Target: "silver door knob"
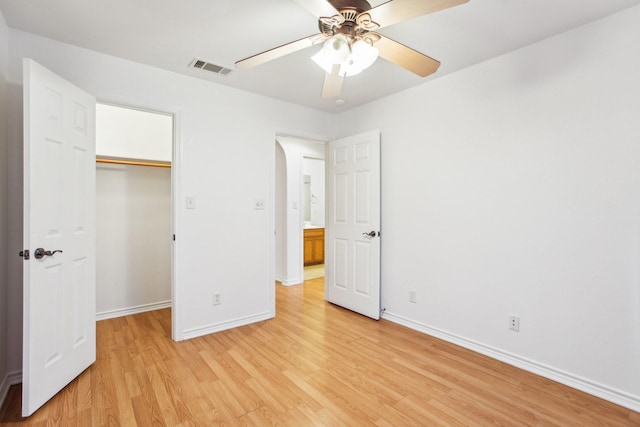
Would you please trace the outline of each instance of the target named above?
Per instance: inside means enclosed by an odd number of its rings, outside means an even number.
[[[368,233],[363,233],[364,238],[365,237],[374,238],[376,236],[376,232],[374,231],[372,231]]]
[[[61,253],[64,251],[60,250],[56,250],[52,251],[48,250],[44,250],[43,248],[37,248],[34,252],[33,256],[37,259],[41,259],[45,257],[46,256],[51,256],[58,252]]]

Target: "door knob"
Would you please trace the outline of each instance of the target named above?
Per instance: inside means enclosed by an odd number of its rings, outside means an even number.
[[[44,250],[43,248],[37,248],[34,252],[33,254],[36,259],[41,259],[45,257],[46,256],[51,256],[58,252],[61,253],[64,251],[60,250],[56,250],[52,251],[48,250]]]
[[[364,238],[365,237],[374,238],[376,236],[376,232],[374,231],[372,231],[368,233],[363,233]]]

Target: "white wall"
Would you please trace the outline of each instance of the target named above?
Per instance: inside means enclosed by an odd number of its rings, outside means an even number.
[[[96,157],[115,157],[170,162],[172,161],[173,139],[173,119],[171,115],[99,103],[96,107]]]
[[[9,29],[8,85],[7,140],[7,176],[8,184],[7,191],[8,225],[7,253],[15,253],[23,249],[23,217],[22,213],[23,201],[23,152],[22,87],[11,80],[11,55],[13,35]],[[8,256],[7,263],[8,288],[7,293],[7,366],[12,384],[21,381],[22,359],[22,274],[24,261],[19,256]]]
[[[382,301],[386,318],[486,353],[640,411],[640,166],[640,55],[640,6],[616,15],[341,115],[339,119],[344,135],[379,127],[382,139]],[[507,320],[510,313],[520,317],[520,333],[508,331]],[[408,303],[409,290],[417,291],[417,304]]]
[[[274,176],[274,140],[277,131],[321,135],[328,126],[330,115],[230,88],[67,45],[26,33],[11,30],[10,79],[18,89],[21,84],[21,61],[23,57],[30,57],[84,89],[94,94],[102,101],[176,113],[178,156],[175,160],[178,179],[175,184],[176,262],[175,274],[179,289],[173,299],[178,314],[177,338],[187,338],[271,317],[275,313],[273,237],[273,208],[268,202],[265,210],[254,210],[255,198],[270,201]],[[9,284],[14,290],[10,304],[19,304],[21,275]],[[186,210],[185,196],[196,197],[196,209]],[[19,89],[12,94],[11,107],[18,111],[20,93]],[[221,294],[222,304],[214,307],[211,302],[214,291]],[[13,349],[13,360],[18,367],[20,351]],[[20,176],[15,170],[11,180],[20,181]],[[12,137],[16,141],[21,140],[15,128]],[[12,342],[18,342],[18,333],[13,331]],[[11,219],[20,224],[20,212]],[[16,151],[16,161],[21,162],[20,152]]]
[[[282,256],[283,272],[282,277],[277,278],[285,285],[301,284],[304,280],[303,271],[303,183],[302,179],[303,171],[303,157],[324,158],[325,146],[323,142],[314,140],[287,136],[278,136],[277,141],[283,149],[285,156],[286,182],[286,199],[283,203],[287,206],[285,207],[286,223],[284,233],[280,232],[285,238],[282,247],[283,252]],[[276,221],[276,225],[281,222]]]
[[[7,25],[1,10],[0,11],[0,74],[7,80],[9,64],[9,29]]]
[[[7,128],[8,84],[7,80],[8,70],[8,29],[1,11],[0,12],[0,350],[0,408],[9,387],[7,359],[7,334],[8,284],[7,260],[9,256],[7,243],[8,237],[8,183],[7,179],[8,171]]]
[[[170,306],[171,302],[171,170],[167,168],[124,165],[98,164],[96,172],[96,206],[97,210],[96,227],[97,232],[96,263],[96,311],[99,319],[114,317],[147,310]]]

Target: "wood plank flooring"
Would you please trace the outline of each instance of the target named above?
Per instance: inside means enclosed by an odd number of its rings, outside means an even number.
[[[615,405],[456,346],[383,320],[377,322],[332,305],[323,301],[323,279],[313,279],[301,286],[287,287],[277,285],[277,315],[275,319],[178,343],[170,340],[170,313],[169,309],[97,322],[97,362],[27,420],[20,417],[20,386],[13,386],[0,413],[0,425],[41,426],[211,426],[216,425],[363,426],[367,425],[388,426],[640,426],[640,414]]]

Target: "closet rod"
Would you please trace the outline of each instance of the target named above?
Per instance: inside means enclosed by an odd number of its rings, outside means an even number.
[[[128,160],[112,159],[96,158],[96,163],[101,163],[118,164],[139,166],[158,167],[171,168],[171,163],[146,162],[140,161]]]

